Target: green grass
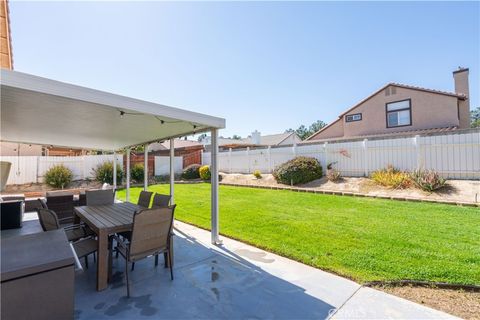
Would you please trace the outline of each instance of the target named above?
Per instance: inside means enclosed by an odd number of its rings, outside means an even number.
[[[465,284],[480,284],[480,208],[459,207],[447,205],[316,194],[286,191],[220,186],[220,233],[247,242],[256,246],[325,270],[345,276],[360,282],[408,279]],[[176,219],[205,228],[210,228],[210,184],[205,184],[175,185],[175,200],[177,204]],[[151,191],[168,193],[168,185],[149,186]],[[132,188],[131,199],[137,199],[141,188]],[[125,198],[125,190],[118,192],[119,198]]]

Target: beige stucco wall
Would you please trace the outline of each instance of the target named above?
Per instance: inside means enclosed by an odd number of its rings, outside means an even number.
[[[345,116],[343,117],[344,127],[344,137],[350,137],[374,134],[379,134],[411,130],[435,128],[459,125],[457,102],[457,98],[449,96],[404,88],[396,87],[396,93],[386,96],[383,90],[347,114],[362,113],[362,120],[353,122],[345,122]],[[398,101],[407,99],[411,99],[411,107],[412,125],[393,128],[387,128],[386,123],[386,103]]]
[[[278,144],[280,145],[284,145],[297,144],[301,142],[302,141],[297,135],[293,134],[291,135],[280,143]]]
[[[343,121],[339,120],[330,125],[328,128],[326,128],[322,131],[311,137],[309,140],[313,140],[326,139],[332,138],[343,137],[344,133],[344,130]]]
[[[25,156],[41,156],[42,154],[42,146],[38,145],[34,145],[22,144],[6,142],[0,142],[0,156],[18,156],[16,155]],[[20,150],[20,153],[18,153],[18,150]]]
[[[400,87],[396,87],[396,93],[387,96],[384,89],[343,116],[341,120],[331,126],[311,139],[314,140],[341,137],[346,138],[367,135],[381,134],[411,130],[435,128],[453,126],[459,126],[457,99],[456,97],[410,89]],[[386,103],[404,100],[411,99],[411,105],[412,125],[392,128],[387,128],[386,121]],[[345,116],[362,112],[362,121],[345,122]]]

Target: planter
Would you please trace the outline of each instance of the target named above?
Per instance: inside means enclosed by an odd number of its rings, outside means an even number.
[[[11,163],[9,162],[4,161],[0,161],[0,191],[3,191],[5,188],[9,175],[9,174],[11,167]]]

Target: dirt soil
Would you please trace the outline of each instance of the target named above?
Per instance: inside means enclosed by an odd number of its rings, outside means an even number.
[[[417,188],[401,189],[393,189],[377,185],[371,179],[360,177],[346,177],[337,182],[328,181],[325,177],[303,185],[297,185],[297,187],[310,188],[317,190],[350,192],[359,193],[372,196],[383,196],[390,197],[392,196],[416,199],[423,199],[475,203],[480,203],[480,180],[448,180],[446,187],[436,192],[429,193]],[[271,174],[263,174],[261,179],[256,178],[250,174],[222,174],[222,183],[231,183],[245,185],[278,186],[286,186],[277,183]]]
[[[375,288],[420,304],[466,319],[480,319],[480,292],[473,292],[469,291],[445,289],[421,287],[414,287],[410,286],[396,287],[387,286],[383,287],[377,287]]]

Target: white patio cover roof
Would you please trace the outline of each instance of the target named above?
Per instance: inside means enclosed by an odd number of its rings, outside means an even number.
[[[220,129],[226,127],[224,119],[127,97],[48,79],[24,73],[1,69],[1,140],[5,141],[104,150],[117,150],[125,147],[187,135],[215,128]]]

